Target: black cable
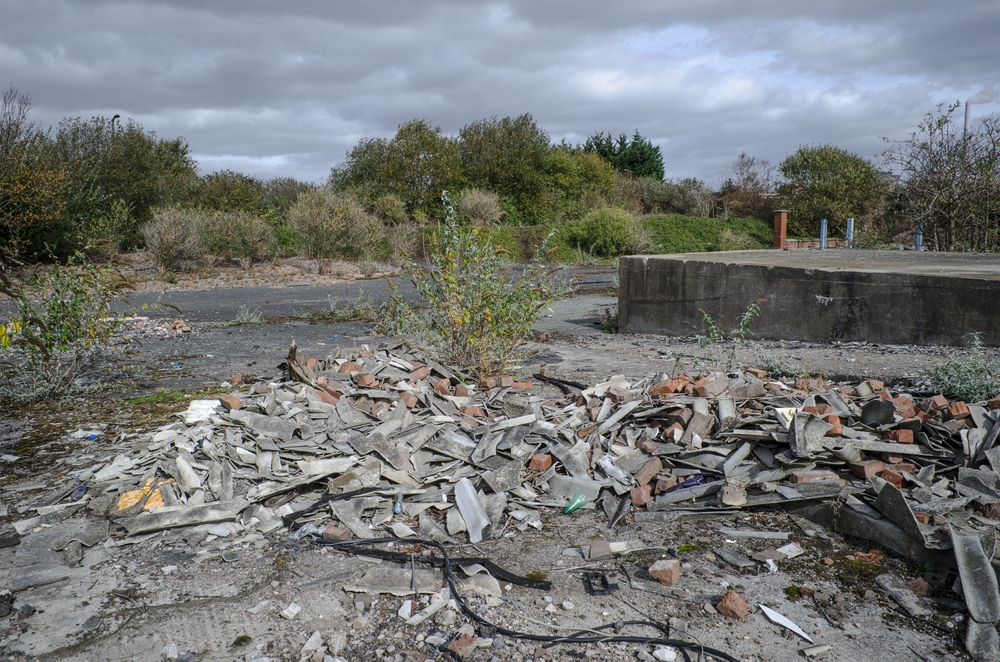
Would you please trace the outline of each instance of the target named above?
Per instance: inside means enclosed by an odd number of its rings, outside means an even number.
[[[538,635],[511,630],[493,623],[487,620],[468,607],[456,588],[452,571],[452,562],[445,547],[436,541],[412,538],[387,537],[374,539],[354,539],[342,541],[331,541],[318,538],[313,538],[316,544],[342,549],[390,543],[418,544],[437,549],[442,554],[442,564],[444,575],[453,598],[464,614],[479,625],[487,627],[504,636],[531,641],[550,643],[601,643],[605,642],[669,646],[683,650],[690,650],[716,657],[727,662],[738,662],[737,659],[721,651],[691,642],[666,638],[615,635],[599,636],[585,636],[585,634],[561,636]],[[650,625],[669,635],[669,630],[660,624],[644,621],[631,621],[627,624],[637,624]],[[589,628],[596,630],[606,629],[610,626],[605,625],[597,628]]]

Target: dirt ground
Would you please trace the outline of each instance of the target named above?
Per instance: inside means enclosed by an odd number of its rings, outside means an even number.
[[[905,617],[872,580],[890,570],[912,579],[929,573],[886,552],[878,562],[858,561],[852,555],[872,547],[780,511],[691,515],[670,521],[649,521],[638,515],[611,531],[604,514],[587,507],[569,516],[545,510],[541,530],[509,528],[478,545],[452,549],[452,555],[485,557],[517,575],[547,578],[553,586],[544,591],[503,584],[503,597],[465,592],[471,610],[501,627],[538,634],[565,635],[568,628],[594,628],[610,623],[620,635],[658,636],[652,627],[623,625],[632,620],[652,620],[670,627],[670,637],[719,649],[740,660],[802,660],[811,643],[766,619],[758,605],[763,603],[794,621],[818,644],[832,647],[810,659],[829,661],[965,660],[959,602],[955,616],[924,624]],[[407,597],[378,596],[368,605],[343,589],[371,569],[393,565],[296,540],[280,529],[267,536],[222,536],[208,544],[182,530],[158,534],[136,545],[98,545],[84,550],[80,566],[69,568],[42,540],[0,549],[0,591],[33,555],[69,578],[16,594],[12,615],[0,619],[0,660],[300,660],[303,646],[314,632],[344,659],[402,662],[449,658],[425,643],[455,637],[471,619],[447,607],[420,626],[407,626],[397,612]],[[336,347],[380,343],[368,323],[316,324],[304,319],[239,326],[213,326],[196,310],[185,314],[190,332],[145,335],[129,379],[86,398],[56,406],[7,412],[0,424],[0,452],[21,455],[20,461],[0,466],[0,540],[12,534],[12,524],[49,497],[45,481],[86,458],[113,455],[121,433],[152,429],[169,421],[195,395],[225,391],[231,375],[272,379],[292,339],[307,356],[326,356]],[[728,356],[717,347],[702,348],[696,339],[601,334],[598,316],[615,305],[612,297],[597,292],[555,302],[534,329],[549,339],[531,344],[529,356],[515,372],[528,378],[543,364],[563,378],[592,384],[619,373],[635,379],[663,372],[697,372]],[[922,370],[959,351],[952,348],[782,342],[744,344],[737,357],[745,365],[779,361],[799,372],[851,381],[871,377],[923,391]],[[476,625],[479,645],[466,660],[675,659],[644,644],[565,643],[549,648]],[[723,527],[786,532],[805,549],[803,555],[782,561],[774,574],[759,565],[741,571],[725,563],[714,550],[724,548],[749,554],[773,545],[775,540],[735,537],[720,531]],[[650,592],[632,586],[626,571],[662,557],[682,560],[681,579],[672,587]],[[591,563],[579,549],[596,539],[631,542],[639,551]],[[731,588],[744,596],[752,609],[745,620],[726,619],[711,607]],[[584,569],[604,570],[620,587],[605,597],[587,594],[582,576]],[[104,428],[96,443],[70,437],[74,430]],[[292,620],[278,614],[293,602],[302,608]],[[60,525],[82,522],[82,512]]]

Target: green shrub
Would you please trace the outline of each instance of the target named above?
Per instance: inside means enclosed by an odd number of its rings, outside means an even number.
[[[220,212],[214,215],[212,225],[216,238],[220,243],[222,250],[218,253],[224,257],[237,260],[243,269],[249,269],[254,260],[264,259],[274,256],[275,238],[270,224],[261,216],[252,212],[236,211],[234,212]]]
[[[608,257],[620,255],[632,250],[639,236],[641,228],[634,216],[624,209],[614,208],[601,208],[593,211],[586,215],[581,222],[578,230],[580,243],[596,255]]]
[[[479,224],[497,221],[502,214],[499,195],[493,191],[472,187],[461,191],[456,197],[455,205],[461,219],[466,220],[474,224]]]
[[[80,378],[93,373],[99,360],[114,351],[114,341],[123,321],[124,314],[113,311],[112,306],[131,284],[117,269],[88,263],[82,254],[76,253],[65,266],[55,265],[25,282],[5,268],[0,268],[0,293],[13,300],[14,309],[0,310],[0,399],[34,400],[64,393]]]
[[[166,272],[177,271],[183,262],[199,259],[203,255],[205,247],[204,237],[205,227],[204,215],[196,210],[173,208],[155,210],[152,220],[143,226],[141,231],[148,249],[156,259],[161,269]]]
[[[959,399],[970,403],[983,401],[1000,393],[1000,362],[993,356],[987,355],[979,333],[968,333],[970,348],[967,356],[963,358],[952,358],[943,363],[939,363],[925,373],[934,387],[946,396]]]
[[[444,361],[470,370],[479,378],[503,372],[517,356],[520,348],[530,335],[530,329],[545,302],[540,300],[536,280],[537,272],[526,272],[516,279],[509,278],[492,241],[489,227],[478,226],[465,230],[459,226],[446,192],[442,197],[446,213],[439,243],[435,244],[430,256],[430,267],[414,270],[413,281],[418,291],[428,305],[428,323],[433,340]]]
[[[369,211],[383,221],[386,225],[395,227],[404,224],[408,221],[408,216],[405,203],[399,196],[391,193],[386,193],[376,198],[369,207]]]
[[[725,227],[719,232],[719,250],[724,251],[733,251],[752,250],[762,248],[757,241],[747,233]]]
[[[289,211],[289,225],[298,237],[300,246],[307,256],[313,259],[339,257],[362,259],[374,259],[386,256],[391,249],[384,227],[377,217],[366,211],[360,202],[348,195],[336,193],[327,188],[306,192]]]

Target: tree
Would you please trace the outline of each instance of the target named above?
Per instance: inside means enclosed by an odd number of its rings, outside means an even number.
[[[606,159],[619,171],[637,178],[649,177],[660,180],[664,178],[663,161],[659,146],[655,146],[636,131],[630,142],[623,132],[616,141],[609,132],[607,135],[599,132],[588,138],[583,147],[584,152],[594,152]]]
[[[778,169],[783,178],[777,190],[779,203],[789,211],[789,234],[801,236],[817,236],[820,219],[826,218],[831,228],[846,225],[846,218],[853,217],[860,221],[873,219],[882,206],[887,188],[886,178],[866,159],[832,145],[802,146],[781,163]]]
[[[516,215],[530,223],[543,222],[550,212],[546,204],[546,172],[550,147],[549,135],[538,126],[530,114],[524,114],[514,118],[506,117],[499,120],[495,117],[470,123],[460,130],[458,146],[465,180],[473,186],[493,190],[510,202]]]
[[[736,161],[723,171],[725,179],[718,193],[725,217],[731,213],[739,215],[765,215],[773,212],[774,194],[774,167],[766,160],[757,158],[741,152]]]
[[[55,140],[58,157],[67,173],[72,192],[65,208],[73,230],[85,239],[93,225],[112,213],[114,204],[119,200],[128,211],[129,221],[126,227],[118,228],[116,241],[123,249],[140,243],[139,227],[152,217],[153,208],[179,197],[184,197],[197,178],[195,163],[183,138],[159,139],[154,132],[147,132],[135,120],[128,120],[113,128],[111,121],[101,115],[87,120],[67,118],[60,122]]]
[[[939,250],[1000,250],[1000,118],[993,116],[985,117],[966,136],[952,117],[959,107],[958,103],[927,114],[916,131],[906,140],[894,143],[883,155],[885,163],[899,172],[900,180],[893,190],[892,204],[887,220],[898,231],[912,230],[917,223],[922,223],[928,244]]]
[[[0,260],[22,256],[27,252],[36,254],[44,250],[45,239],[61,218],[65,204],[66,186],[65,175],[55,158],[49,135],[30,122],[28,118],[32,103],[31,97],[11,85],[0,99]]]

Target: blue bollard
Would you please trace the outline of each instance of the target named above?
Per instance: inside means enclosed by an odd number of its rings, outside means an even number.
[[[854,228],[854,218],[852,217],[847,219],[847,227],[846,238],[847,248],[853,248]]]
[[[827,247],[827,219],[821,219],[820,226],[820,250],[825,250]]]

